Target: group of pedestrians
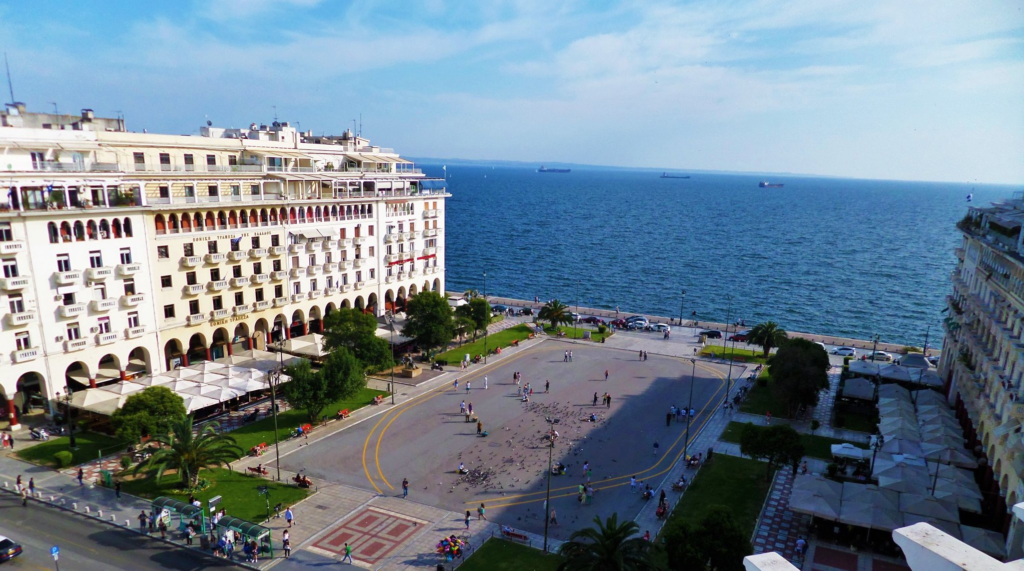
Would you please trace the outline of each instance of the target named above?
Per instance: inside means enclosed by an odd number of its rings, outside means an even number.
[[[639,350],[638,355],[639,355],[639,359],[640,361],[644,361],[648,360],[648,352],[644,350]]]
[[[669,411],[666,415],[666,426],[670,425],[673,418],[675,418],[677,422],[682,422],[688,419],[695,419],[696,415],[696,410],[693,408],[688,409],[671,405]]]
[[[573,362],[573,352],[569,350],[566,350],[564,354],[564,362]]]
[[[612,398],[610,394],[606,392],[600,397],[601,403],[605,405],[607,409],[610,408],[610,404]],[[593,398],[593,406],[598,406],[598,402],[599,398],[597,392],[595,392]]]
[[[3,449],[7,449],[14,450],[14,439],[13,435],[7,432],[2,432],[0,435],[0,446]]]

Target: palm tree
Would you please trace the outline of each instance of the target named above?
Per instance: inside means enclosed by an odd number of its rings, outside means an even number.
[[[763,354],[766,359],[772,348],[777,348],[788,339],[788,334],[775,321],[767,321],[756,325],[752,328],[749,337],[749,343],[763,346]]]
[[[559,571],[641,571],[658,569],[650,556],[651,543],[638,536],[639,526],[633,521],[618,522],[617,514],[613,514],[603,523],[599,517],[594,518],[595,527],[582,529],[573,533],[568,541],[562,545],[559,552],[566,560],[558,567]]]
[[[244,453],[231,436],[217,432],[219,426],[217,422],[208,423],[194,434],[192,415],[183,415],[171,421],[170,433],[153,435],[152,441],[160,446],[147,461],[138,465],[134,471],[145,470],[155,475],[157,483],[168,470],[177,470],[183,485],[190,491],[198,485],[200,470],[222,466],[240,458]]]
[[[572,317],[568,307],[556,299],[548,302],[541,308],[538,314],[538,319],[550,321],[552,327],[556,327],[561,324],[572,324]]]
[[[480,293],[477,289],[469,289],[464,292],[464,299],[471,300],[482,295]]]

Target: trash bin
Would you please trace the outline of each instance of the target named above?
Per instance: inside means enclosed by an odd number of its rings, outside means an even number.
[[[210,539],[209,535],[202,534],[199,535],[200,543],[200,548],[205,551],[210,550]]]

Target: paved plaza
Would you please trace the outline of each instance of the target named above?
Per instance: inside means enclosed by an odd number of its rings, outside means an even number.
[[[462,515],[469,509],[476,520],[479,504],[484,503],[488,519],[530,532],[543,533],[543,510],[548,459],[547,432],[552,425],[559,433],[552,460],[566,464],[567,473],[552,478],[551,504],[560,518],[552,536],[560,539],[589,524],[594,516],[615,513],[632,520],[644,505],[639,493],[629,493],[631,475],[659,489],[669,468],[682,454],[686,422],[665,422],[670,404],[688,405],[691,363],[676,358],[653,355],[641,362],[637,353],[591,345],[548,342],[503,360],[496,366],[462,375],[456,390],[453,380],[355,427],[289,454],[281,462],[289,472],[303,471],[314,479],[354,486],[385,496],[400,496],[402,479],[410,480],[410,500]],[[720,365],[697,362],[692,406],[699,412],[690,431],[693,437],[724,396],[725,372]],[[589,461],[590,480],[596,492],[592,505],[580,506],[576,486],[588,482],[582,466]],[[478,436],[476,422],[468,422],[459,409],[462,403],[471,404],[488,437]],[[530,382],[534,395],[529,403],[518,398],[513,372],[522,373],[521,387]],[[612,396],[610,408],[600,399],[606,392]],[[564,362],[566,350],[573,350],[573,362]],[[456,473],[461,462],[470,474]],[[551,383],[548,394],[543,389],[546,381]]]

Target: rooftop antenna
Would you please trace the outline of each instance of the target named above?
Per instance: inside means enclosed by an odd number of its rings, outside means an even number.
[[[13,88],[7,55],[6,51],[4,54],[7,81],[8,83],[11,103],[15,103],[15,100],[13,92]]]
[[[362,117],[360,112],[359,117],[359,123],[358,136],[361,136],[362,124]]]
[[[272,107],[274,111],[274,119],[275,123],[277,120],[278,122],[277,109],[276,105],[272,106]]]
[[[48,102],[54,106],[54,115],[55,115],[58,127],[61,125],[57,102]]]

